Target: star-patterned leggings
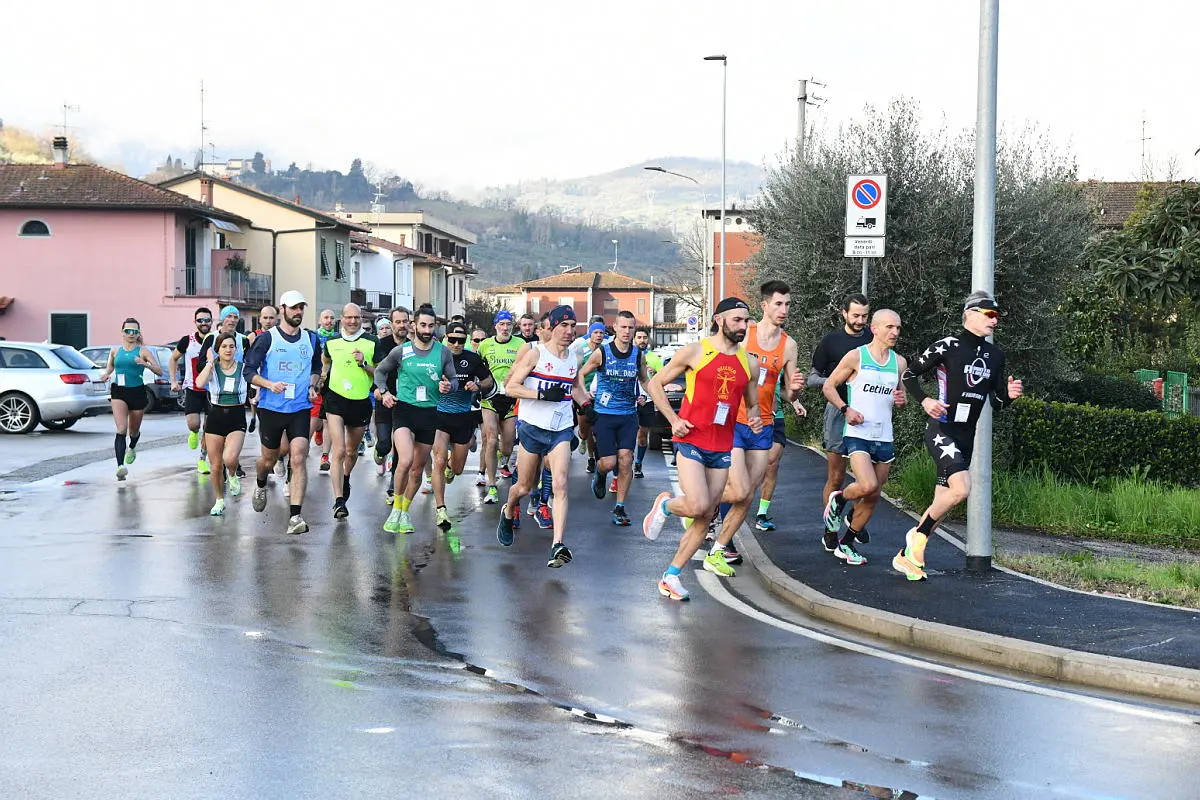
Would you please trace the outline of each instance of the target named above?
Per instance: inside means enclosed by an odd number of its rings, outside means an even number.
[[[975,432],[973,425],[956,424],[931,420],[927,424],[924,440],[927,449],[937,466],[937,485],[947,487],[949,476],[969,469],[974,442]]]

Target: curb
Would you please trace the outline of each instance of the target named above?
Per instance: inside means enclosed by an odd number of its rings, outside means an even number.
[[[980,663],[1018,671],[1063,682],[1142,695],[1167,700],[1200,704],[1200,670],[1088,653],[926,621],[831,598],[789,576],[769,559],[759,545],[756,536],[742,531],[739,535],[739,550],[761,575],[771,592],[793,604],[812,617],[913,647],[963,658]]]

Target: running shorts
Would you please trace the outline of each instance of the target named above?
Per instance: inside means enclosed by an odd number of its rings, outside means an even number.
[[[207,392],[203,391],[196,391],[192,389],[184,389],[185,403],[185,414],[189,415],[206,413],[209,403],[209,396]]]
[[[937,486],[948,486],[948,479],[954,474],[969,470],[973,449],[975,432],[973,426],[957,425],[931,421],[927,424],[924,440],[927,450],[937,466]]]
[[[247,428],[246,410],[245,406],[240,404],[235,406],[211,405],[205,420],[205,433],[223,437],[237,431],[245,432]]]
[[[333,391],[329,391],[324,396],[322,417],[327,419],[329,414],[341,417],[346,427],[351,428],[364,428],[368,423],[372,413],[371,401],[367,398],[353,400],[345,398]]]
[[[825,451],[839,455],[846,455],[843,443],[843,435],[845,423],[844,415],[838,408],[827,402],[824,414],[824,433],[823,442]]]
[[[110,394],[110,399],[124,402],[130,411],[144,411],[148,404],[148,389],[144,385],[134,386],[119,386],[113,382]]]
[[[432,445],[437,427],[437,414],[436,407],[423,407],[397,401],[391,410],[392,414],[392,427],[393,433],[402,428],[408,428],[412,433],[416,443],[428,445]]]
[[[624,414],[611,414],[597,413],[593,429],[598,458],[612,457],[622,450],[632,451],[636,444],[638,426],[638,417],[636,413]]]
[[[279,412],[261,408],[256,412],[259,423],[259,439],[263,447],[274,450],[280,447],[282,435],[286,433],[290,441],[298,439],[308,440],[310,433],[310,410],[306,408],[290,413]]]
[[[505,395],[496,395],[491,398],[482,401],[482,409],[489,410],[495,412],[503,421],[516,416],[516,399]]]
[[[481,414],[477,411],[473,411],[458,413],[453,413],[437,411],[437,429],[445,432],[449,435],[451,443],[455,445],[465,445],[470,443],[476,428],[480,423]]]
[[[773,434],[774,425],[764,426],[759,434],[755,434],[749,425],[739,422],[735,424],[733,446],[743,450],[770,450],[774,443]]]

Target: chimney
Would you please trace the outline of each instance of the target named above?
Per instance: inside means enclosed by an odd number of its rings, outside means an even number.
[[[214,206],[213,197],[213,181],[208,177],[200,177],[200,199],[202,203],[210,206]]]
[[[68,161],[68,141],[66,137],[62,136],[58,136],[53,139],[53,147],[54,167],[59,169],[66,168]]]

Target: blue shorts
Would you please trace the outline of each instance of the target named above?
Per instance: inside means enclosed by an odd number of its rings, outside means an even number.
[[[614,456],[621,450],[631,451],[635,448],[639,423],[638,414],[634,412],[626,414],[615,414],[597,413],[593,429],[596,446],[596,457],[603,458]]]
[[[770,450],[773,444],[773,435],[774,425],[764,425],[759,434],[754,434],[750,426],[739,422],[735,424],[733,443],[733,447],[745,450]]]
[[[846,457],[856,452],[863,452],[869,454],[873,463],[884,464],[891,463],[895,459],[893,443],[867,440],[861,438],[846,436],[843,440]]]
[[[774,444],[786,446],[787,442],[787,438],[786,427],[783,419],[777,418],[772,427],[772,440]]]
[[[700,448],[689,443],[677,441],[673,443],[676,454],[700,463],[707,469],[729,469],[731,465],[731,454],[727,452],[712,451]]]
[[[520,445],[523,450],[539,456],[546,456],[558,445],[565,442],[569,444],[573,437],[573,430],[569,428],[559,431],[550,431],[523,421],[518,421],[518,428]]]

